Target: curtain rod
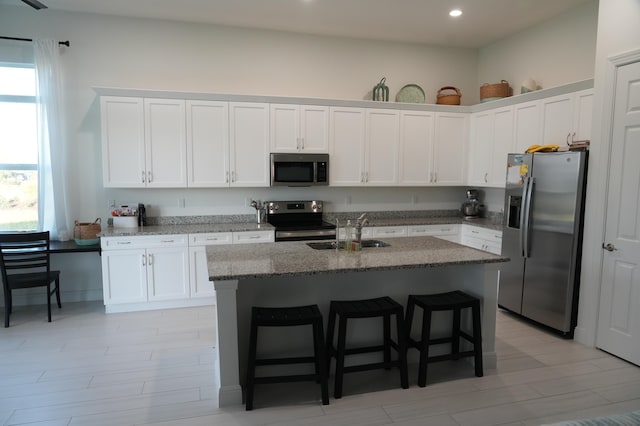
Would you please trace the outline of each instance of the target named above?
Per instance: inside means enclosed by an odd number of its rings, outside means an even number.
[[[21,41],[25,41],[32,42],[33,40],[34,39],[24,38],[18,38],[14,37],[0,36],[0,39],[10,40]],[[68,41],[58,41],[59,45],[63,45],[69,47],[70,47],[70,41],[66,40]]]

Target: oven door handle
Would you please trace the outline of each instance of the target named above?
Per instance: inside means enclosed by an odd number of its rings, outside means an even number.
[[[324,236],[335,237],[336,233],[336,229],[329,229],[325,230],[310,230],[306,231],[302,230],[290,231],[276,231],[276,239],[285,238],[296,238],[315,237]]]

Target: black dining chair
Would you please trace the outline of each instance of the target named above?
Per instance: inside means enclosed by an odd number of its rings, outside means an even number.
[[[49,231],[43,232],[25,232],[0,234],[0,263],[4,292],[4,310],[5,328],[9,327],[10,315],[12,311],[12,290],[40,287],[47,287],[48,322],[51,322],[51,297],[55,292],[58,308],[61,308],[59,284],[60,271],[51,271],[50,266],[50,238]],[[55,282],[55,286],[52,290],[51,285]]]

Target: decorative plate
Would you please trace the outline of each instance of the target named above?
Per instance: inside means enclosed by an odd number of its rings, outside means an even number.
[[[425,94],[422,88],[415,84],[408,84],[401,88],[396,97],[396,102],[413,103],[425,103]]]

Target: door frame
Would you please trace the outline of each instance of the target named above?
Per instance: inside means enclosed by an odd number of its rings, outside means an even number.
[[[610,152],[612,144],[614,104],[617,75],[619,67],[640,61],[640,48],[607,57],[604,66],[604,74],[601,91],[596,86],[596,96],[600,95],[602,100],[602,110],[597,109],[595,101],[593,115],[595,123],[599,116],[601,120],[600,130],[595,126],[596,131],[592,133],[596,140],[590,147],[590,154],[585,217],[584,226],[591,231],[584,233],[580,296],[578,318],[578,324],[575,330],[574,339],[579,342],[588,346],[595,347],[598,326],[600,297],[604,257],[602,246],[604,241],[606,228],[609,172],[612,166]]]

